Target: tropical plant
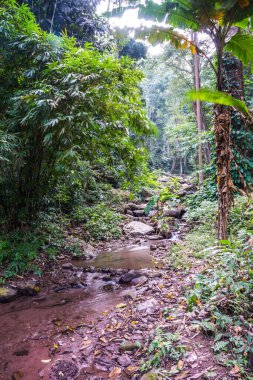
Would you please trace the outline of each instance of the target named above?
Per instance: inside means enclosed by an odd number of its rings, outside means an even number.
[[[56,0],[52,1],[48,0],[18,0],[18,4],[28,4],[31,10],[35,15],[37,21],[43,30],[58,35],[65,33],[76,38],[79,43],[87,42],[92,42],[101,48],[101,38],[109,29],[106,20],[96,14],[96,8],[100,1],[101,0],[92,0],[88,1],[78,0]]]
[[[105,53],[98,52],[89,44],[81,48],[76,45],[75,39],[64,36],[60,38],[42,31],[36,23],[34,17],[26,5],[19,6],[13,1],[2,1],[0,9],[0,52],[1,56],[0,69],[1,159],[0,201],[1,209],[8,220],[9,226],[16,226],[22,222],[30,222],[36,218],[46,196],[54,188],[59,176],[65,175],[67,167],[71,167],[73,161],[81,160],[93,163],[105,161],[112,166],[117,163],[128,178],[138,170],[139,163],[146,156],[142,146],[143,135],[154,133],[154,128],[148,120],[142,108],[140,93],[137,84],[142,77],[140,71],[132,66],[132,61],[125,57],[119,61]]]

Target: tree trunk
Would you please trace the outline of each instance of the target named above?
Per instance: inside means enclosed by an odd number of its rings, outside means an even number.
[[[227,240],[228,236],[228,223],[229,213],[233,198],[234,185],[231,176],[231,161],[232,157],[230,136],[231,130],[231,113],[230,108],[222,105],[216,105],[214,108],[214,126],[217,160],[217,177],[218,199],[218,239],[223,240]],[[222,64],[223,44],[221,40],[216,40],[218,72],[217,73],[217,89],[220,91],[224,91],[223,84],[223,69]]]
[[[230,112],[229,108],[221,105],[215,105],[214,123],[214,127],[216,147],[217,159],[217,173],[218,195],[218,238],[224,240],[228,238],[227,228],[228,230],[228,219],[230,207],[232,202],[231,189],[233,187],[233,183],[231,177],[231,160],[230,137],[231,121]]]
[[[198,156],[199,176],[199,185],[201,186],[203,183],[204,178],[203,173],[203,166],[202,145],[202,124],[201,111],[201,107],[200,100],[196,100],[196,116],[198,131]],[[197,53],[195,54],[194,55],[194,73],[195,89],[198,90],[200,89],[200,81],[199,64],[198,53]],[[197,46],[198,42],[197,37],[197,33],[193,33],[193,40],[195,45]]]

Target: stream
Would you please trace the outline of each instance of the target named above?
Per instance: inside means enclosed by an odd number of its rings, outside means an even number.
[[[106,268],[127,270],[156,269],[157,262],[150,254],[150,246],[136,246],[132,245],[112,251],[102,252],[92,261],[78,260],[71,261],[74,269],[66,272],[75,273],[75,278],[83,280],[75,287],[58,286],[54,291],[42,291],[38,296],[32,297],[21,296],[13,302],[0,305],[0,321],[2,328],[2,332],[0,336],[1,354],[0,380],[15,380],[22,379],[26,380],[49,379],[47,371],[50,362],[49,351],[54,349],[58,344],[65,344],[61,342],[63,331],[68,338],[74,326],[93,323],[100,317],[101,313],[116,306],[132,288],[134,293],[135,288],[124,285],[117,289],[104,290],[105,285],[111,277],[105,276]],[[85,272],[88,267],[93,267],[93,270]],[[66,357],[70,356],[66,351]]]

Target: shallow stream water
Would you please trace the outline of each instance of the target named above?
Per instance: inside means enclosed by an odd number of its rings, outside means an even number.
[[[43,288],[39,295],[35,297],[28,297],[22,296],[9,304],[0,304],[0,324],[1,328],[0,341],[0,380],[12,380],[13,373],[20,370],[20,379],[29,380],[40,380],[39,371],[44,371],[44,379],[49,379],[46,369],[49,365],[46,361],[50,360],[49,351],[60,338],[62,332],[78,324],[94,322],[100,317],[102,312],[115,306],[122,300],[128,289],[119,289],[112,292],[102,289],[105,283],[99,274],[95,273],[85,273],[85,286],[78,288],[69,288],[56,292],[52,290],[43,292]],[[130,246],[113,251],[100,253],[93,261],[73,260],[73,265],[78,268],[80,275],[84,276],[82,269],[91,266],[101,269],[105,268],[118,269],[154,269],[157,263],[150,254],[149,247]]]

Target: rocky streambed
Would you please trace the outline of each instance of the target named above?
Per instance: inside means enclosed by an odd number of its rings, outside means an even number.
[[[1,349],[0,380],[65,380],[140,379],[145,380],[171,378],[165,375],[151,373],[149,367],[145,365],[149,357],[148,349],[150,342],[154,339],[158,326],[161,331],[177,334],[180,344],[185,347],[185,359],[175,365],[170,359],[166,359],[166,365],[175,379],[202,379],[204,372],[215,366],[211,352],[209,340],[202,337],[193,322],[195,316],[187,310],[187,304],[184,294],[184,289],[191,286],[194,274],[199,272],[202,267],[200,262],[193,261],[192,272],[173,271],[166,265],[166,258],[171,245],[187,231],[188,225],[183,219],[184,210],[180,207],[161,211],[170,218],[167,226],[161,225],[145,214],[145,204],[127,204],[123,210],[124,220],[122,227],[124,234],[121,240],[100,244],[95,252],[90,248],[89,259],[70,259],[64,255],[47,267],[43,278],[30,278],[28,282],[22,279],[13,282],[9,302],[0,304],[0,320],[1,326],[0,345]],[[7,300],[8,296],[0,293],[0,301]]]

